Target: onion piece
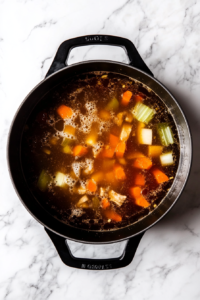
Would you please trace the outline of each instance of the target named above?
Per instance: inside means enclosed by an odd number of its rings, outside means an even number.
[[[87,196],[85,195],[82,197],[81,197],[76,206],[79,207],[87,207],[83,204],[87,204],[85,203],[89,200]]]
[[[168,166],[173,164],[174,163],[173,158],[172,152],[167,152],[169,153],[165,153],[161,155],[160,154],[160,159],[162,166]]]
[[[152,129],[142,128],[140,131],[140,135],[138,136],[138,140],[140,144],[151,145],[152,143]]]
[[[119,206],[121,206],[124,202],[126,198],[126,196],[124,196],[115,192],[116,191],[111,190],[109,193],[109,195],[110,201],[111,201],[118,205]]]
[[[66,175],[60,172],[57,172],[56,174],[55,181],[55,185],[58,186],[62,187],[66,185],[66,180],[65,182],[66,176]]]
[[[128,139],[132,129],[132,125],[128,124],[129,123],[124,123],[122,127],[122,129],[120,135],[120,140],[124,142],[126,142]]]

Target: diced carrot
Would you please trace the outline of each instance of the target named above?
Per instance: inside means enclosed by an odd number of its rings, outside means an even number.
[[[102,208],[105,209],[110,206],[110,203],[107,198],[103,198],[102,202],[101,205],[102,203]]]
[[[109,139],[109,143],[111,148],[116,148],[116,147],[119,142],[119,137],[116,136],[112,134],[110,134]]]
[[[146,208],[151,204],[142,196],[140,197],[135,200],[135,204],[142,207]]]
[[[134,100],[137,102],[145,100],[144,99],[142,96],[138,95],[134,95]]]
[[[150,169],[152,166],[152,162],[149,158],[145,157],[139,157],[141,158],[136,158],[133,164],[133,167],[140,169]]]
[[[165,182],[169,180],[169,177],[161,171],[158,169],[156,168],[152,170],[152,174],[153,174],[156,180],[159,184]]]
[[[119,180],[124,180],[126,179],[126,175],[122,166],[118,165],[115,165],[114,168],[115,178]]]
[[[95,181],[92,179],[88,181],[87,185],[87,189],[92,192],[95,192],[97,190],[97,186]]]
[[[85,156],[83,155],[87,154],[88,150],[87,148],[81,145],[78,145],[74,147],[73,150],[73,156]]]
[[[60,117],[64,119],[69,118],[72,116],[73,112],[71,108],[65,105],[62,105],[58,107],[57,112],[60,116]]]
[[[135,199],[142,197],[141,196],[141,190],[142,192],[141,187],[136,186],[131,188],[130,189],[130,195]]]
[[[104,214],[105,214],[106,218],[111,219],[113,221],[117,222],[121,222],[122,221],[122,217],[117,213],[113,211],[109,210],[106,210]]]
[[[135,187],[130,188],[130,194],[135,200],[135,202],[134,203],[139,206],[141,206],[145,208],[149,206],[150,204],[142,195],[141,193],[142,191],[140,187],[135,186]]]
[[[140,173],[136,175],[135,180],[135,185],[142,186],[146,185],[145,184],[145,176],[142,174]]]
[[[107,148],[108,149],[105,148],[103,149],[100,154],[100,157],[105,158],[112,158],[114,156],[115,148],[109,148],[111,147]]]
[[[127,106],[129,103],[132,96],[132,92],[128,91],[127,91],[123,93],[121,103],[122,105]]]
[[[125,142],[122,142],[118,143],[118,144],[116,148],[116,157],[121,158],[124,156],[124,153],[126,149],[126,143]]]

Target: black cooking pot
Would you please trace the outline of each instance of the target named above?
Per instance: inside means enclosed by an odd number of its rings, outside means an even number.
[[[76,38],[63,42],[60,46],[45,79],[34,88],[25,99],[17,112],[11,127],[8,145],[8,162],[11,176],[13,183],[21,201],[34,218],[42,224],[53,242],[62,260],[65,264],[75,268],[98,269],[113,269],[123,267],[129,264],[132,260],[144,232],[156,223],[170,210],[177,200],[181,193],[188,177],[191,163],[192,151],[190,131],[185,117],[180,107],[175,99],[169,91],[155,78],[142,59],[131,41],[119,37],[103,35],[90,35]],[[35,108],[42,100],[45,94],[61,82],[76,75],[94,71],[105,71],[118,73],[128,76],[141,82],[153,90],[165,104],[172,115],[177,128],[180,142],[180,158],[177,173],[171,188],[165,197],[154,211],[142,219],[135,223],[126,227],[115,230],[107,231],[92,231],[73,227],[63,223],[55,218],[40,205],[31,192],[26,182],[23,172],[21,161],[21,143],[23,128],[32,112]],[[130,61],[128,65],[122,63],[110,61],[93,61],[81,62],[68,67],[66,62],[70,52],[74,47],[98,44],[111,45],[123,47],[127,54]],[[127,243],[124,252],[120,257],[112,259],[89,259],[75,258],[70,251],[66,239],[70,239],[79,242],[95,244],[112,243],[121,241],[127,239]]]

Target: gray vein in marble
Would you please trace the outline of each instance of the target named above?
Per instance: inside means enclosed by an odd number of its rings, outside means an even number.
[[[28,39],[31,35],[34,30],[35,32],[35,29],[46,28],[44,27],[49,27],[56,24],[58,22],[56,21],[55,21],[51,19],[52,20],[42,22],[42,23],[35,25],[31,30],[29,34],[26,38],[26,39],[23,40],[23,42],[27,41]]]

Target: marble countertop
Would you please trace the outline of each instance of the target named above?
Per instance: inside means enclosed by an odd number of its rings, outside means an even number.
[[[96,1],[88,0],[56,0],[34,0],[0,0],[0,192],[0,299],[40,300],[49,299],[115,300],[120,299],[154,300],[167,299],[189,300],[200,299],[200,186],[199,182],[200,176],[200,56],[200,3],[192,0],[175,1],[141,0],[137,1],[125,0]],[[134,259],[130,265],[123,269],[106,271],[92,271],[72,269],[62,263],[53,245],[41,225],[35,221],[22,205],[15,192],[9,177],[6,159],[6,146],[9,128],[15,113],[23,99],[36,84],[43,79],[61,42],[69,38],[90,34],[108,34],[126,37],[132,41],[156,78],[163,82],[175,96],[183,109],[191,127],[194,148],[193,163],[189,180],[178,202],[166,217],[144,234]],[[126,55],[122,49],[106,47],[91,46],[74,49],[70,54],[69,64],[84,60],[95,59],[111,59],[127,63]],[[74,255],[88,257],[115,257],[123,250],[124,242],[116,245],[93,246],[70,242],[70,246]]]

